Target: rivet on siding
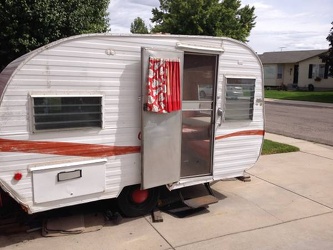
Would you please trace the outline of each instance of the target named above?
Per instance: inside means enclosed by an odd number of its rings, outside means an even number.
[[[108,55],[115,55],[115,51],[110,49],[108,49],[104,52]]]

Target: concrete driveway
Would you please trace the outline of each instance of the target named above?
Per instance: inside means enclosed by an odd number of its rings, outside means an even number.
[[[271,134],[267,134],[266,138],[295,145],[301,148],[301,152],[264,156],[260,157],[258,162],[250,171],[252,182],[244,182],[234,179],[213,183],[212,187],[216,195],[220,199],[219,203],[211,205],[208,209],[184,218],[177,218],[162,212],[164,221],[159,223],[153,223],[150,216],[133,219],[124,219],[120,225],[115,225],[109,222],[100,230],[95,232],[59,237],[41,237],[39,232],[7,236],[0,236],[0,248],[5,249],[96,249],[174,249],[182,250],[189,249],[315,249],[333,249],[333,147],[321,145]]]

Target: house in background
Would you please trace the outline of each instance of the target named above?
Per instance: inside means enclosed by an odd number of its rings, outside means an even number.
[[[262,62],[264,69],[264,84],[266,88],[268,87],[277,88],[284,85],[290,88],[296,88],[313,90],[313,88],[317,90],[333,89],[333,78],[328,76],[328,66],[318,57],[328,50],[305,50],[303,51],[292,51],[270,52],[266,52],[260,55],[259,56]]]

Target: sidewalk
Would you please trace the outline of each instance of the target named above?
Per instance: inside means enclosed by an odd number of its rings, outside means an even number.
[[[198,249],[230,249],[234,250],[269,249],[286,249],[290,250],[317,249],[333,249],[333,147],[323,145],[267,133],[265,137],[272,140],[300,147],[300,152],[261,156],[255,166],[248,171],[251,176],[251,182],[244,182],[234,179],[219,181],[213,184],[212,188],[216,196],[220,201],[207,209],[194,215],[183,218],[176,218],[166,213],[162,213],[164,221],[159,223],[153,223],[150,216],[128,219],[124,219],[120,225],[115,225],[109,222],[99,231],[95,232],[60,237],[48,238],[42,238],[38,232],[7,237],[0,235],[0,249],[32,249],[36,250],[70,249],[142,249],[146,250],[165,249],[189,250]]]
[[[311,102],[304,101],[286,100],[276,99],[264,98],[265,102],[273,104],[282,105],[289,105],[298,106],[309,107],[326,108],[333,108],[333,103],[329,103]]]

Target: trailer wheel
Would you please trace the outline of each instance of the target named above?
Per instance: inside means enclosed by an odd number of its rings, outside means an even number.
[[[153,188],[145,190],[141,190],[139,185],[135,185],[133,186],[128,186],[124,188],[118,197],[117,200],[118,207],[121,213],[126,217],[135,217],[145,215],[152,211],[155,207],[157,203],[159,195],[159,188]]]

